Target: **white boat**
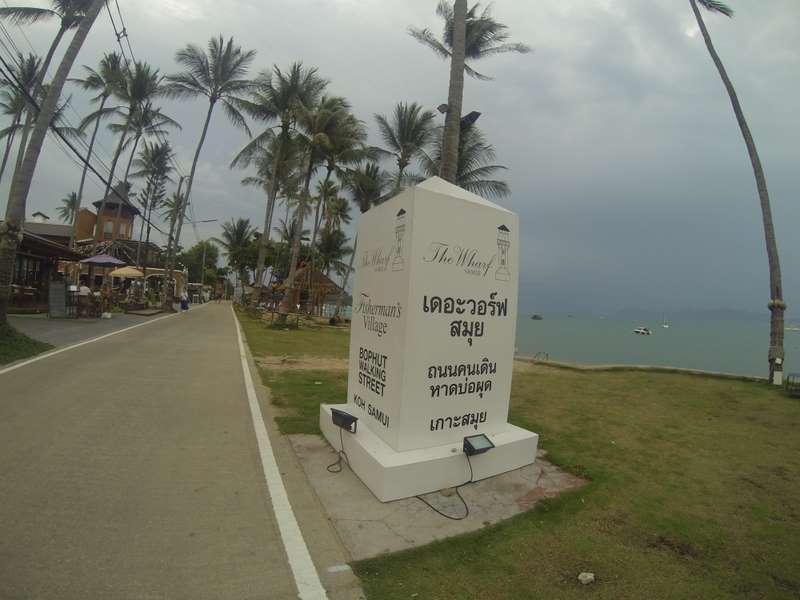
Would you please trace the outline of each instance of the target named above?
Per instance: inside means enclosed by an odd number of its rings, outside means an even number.
[[[634,334],[643,335],[652,335],[652,332],[646,327],[638,327],[633,330]]]
[[[800,326],[786,326],[785,329],[785,331],[796,332],[800,332]]]
[[[667,323],[666,319],[665,314],[664,314],[662,322],[662,327],[665,329],[667,329],[671,326]]]

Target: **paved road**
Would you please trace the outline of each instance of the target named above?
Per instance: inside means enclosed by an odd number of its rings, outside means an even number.
[[[293,598],[297,595],[265,486],[245,392],[234,322],[229,305],[206,305],[22,367],[0,376],[0,599],[208,599]]]

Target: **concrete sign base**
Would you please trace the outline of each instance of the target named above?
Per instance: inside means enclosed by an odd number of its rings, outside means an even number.
[[[470,457],[472,471],[460,443],[453,443],[435,447],[397,452],[366,427],[359,427],[355,434],[341,430],[331,422],[331,408],[348,411],[348,405],[321,405],[320,422],[323,435],[335,450],[344,450],[351,469],[381,502],[387,502],[457,486],[467,482],[480,480],[531,464],[536,456],[538,435],[510,424],[488,436],[495,446],[490,452]]]
[[[454,486],[470,481],[469,463],[463,451],[463,437],[484,434],[495,446],[472,457],[473,481],[534,463],[538,436],[507,423],[513,368],[518,286],[519,226],[516,214],[434,176],[365,213],[359,223],[350,343],[347,403],[337,407],[358,419],[357,434],[341,431],[331,423],[330,405],[321,407],[320,424],[327,440],[337,449],[341,449],[340,433],[353,470],[380,500],[389,501]]]

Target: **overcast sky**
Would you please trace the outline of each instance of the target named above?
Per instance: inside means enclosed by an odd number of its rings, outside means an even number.
[[[767,265],[758,199],[747,154],[726,95],[685,0],[497,0],[493,16],[510,26],[513,38],[535,48],[530,55],[500,55],[474,65],[496,79],[487,83],[467,78],[463,109],[483,112],[479,124],[496,148],[499,163],[505,165],[513,195],[500,203],[521,215],[521,308],[527,311],[610,311],[628,306],[667,311],[724,307],[764,312],[768,296]],[[302,60],[331,80],[330,92],[348,97],[377,145],[373,113],[390,113],[397,101],[417,101],[432,108],[446,101],[448,65],[405,33],[408,25],[441,28],[432,0],[119,0],[135,55],[167,73],[175,72],[174,51],[189,42],[204,46],[210,36],[221,33],[258,52],[253,71]],[[769,185],[790,315],[800,294],[800,234],[800,169],[798,101],[800,94],[800,5],[794,0],[731,3],[737,12],[733,19],[707,14],[708,27],[738,92],[761,155]],[[229,161],[247,140],[219,111],[214,116],[195,179],[193,202],[197,219],[250,218],[254,224],[263,224],[264,194],[238,184],[245,172],[228,170]],[[59,198],[78,187],[81,170],[50,141],[40,159],[28,205],[28,215],[40,209],[54,217]],[[164,111],[183,125],[183,131],[169,136],[187,173],[207,105],[201,99],[187,102],[164,102]],[[79,76],[83,64],[94,66],[116,41],[106,12],[96,22],[71,75]],[[57,25],[51,23],[25,28],[35,51],[44,54]],[[87,95],[70,85],[75,111],[67,114],[74,123],[89,110]],[[99,154],[109,164],[114,140],[104,131]],[[219,224],[197,225],[200,238],[217,234]],[[101,197],[100,182],[90,182],[85,195],[92,201]],[[18,27],[8,28],[20,48],[29,48]],[[0,187],[3,211],[8,191],[8,175]],[[184,245],[196,242],[190,227]],[[16,4],[42,5],[44,0]]]

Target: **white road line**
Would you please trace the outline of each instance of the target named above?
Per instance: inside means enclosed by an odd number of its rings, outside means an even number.
[[[315,567],[293,511],[278,468],[257,398],[243,342],[241,328],[235,313],[232,308],[237,334],[241,361],[247,395],[261,460],[264,475],[282,540],[298,591],[298,596],[303,600],[326,600],[327,596]]]
[[[180,313],[176,313],[160,317],[112,332],[58,349],[44,353],[25,361],[13,365],[4,369],[0,370],[0,375],[2,375],[22,367],[39,361],[88,344],[96,342],[109,337],[129,331],[133,329],[159,321],[174,316]]]

